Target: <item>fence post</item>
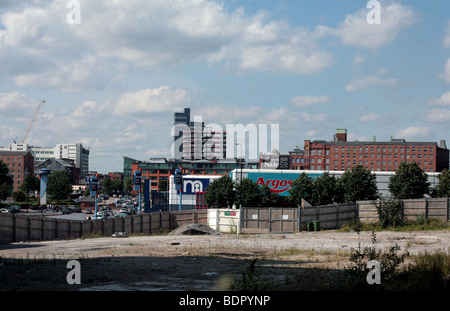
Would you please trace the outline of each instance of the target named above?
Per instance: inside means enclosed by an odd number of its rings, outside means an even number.
[[[425,218],[428,219],[428,213],[429,215],[428,208],[428,201],[425,197]]]
[[[339,205],[337,202],[336,207],[336,229],[340,228],[339,227]]]

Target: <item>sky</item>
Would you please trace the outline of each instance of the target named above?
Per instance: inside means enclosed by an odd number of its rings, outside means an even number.
[[[90,169],[103,173],[123,170],[123,156],[145,161],[153,157],[171,157],[173,113],[191,107],[191,117],[200,116],[205,123],[218,124],[225,129],[227,124],[279,125],[279,152],[286,153],[303,144],[305,139],[331,141],[337,129],[347,129],[349,141],[388,140],[392,137],[415,141],[450,142],[450,4],[448,0],[375,1],[232,0],[226,1],[200,0],[0,0],[0,146],[7,146],[15,140],[21,142],[40,102],[45,101],[26,140],[29,145],[47,147],[69,143],[81,143],[90,150]]]

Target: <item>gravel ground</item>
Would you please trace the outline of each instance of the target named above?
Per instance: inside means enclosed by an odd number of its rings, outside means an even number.
[[[372,232],[350,232],[322,231],[280,235],[173,235],[100,238],[37,242],[15,243],[0,246],[0,290],[37,290],[41,291],[56,290],[82,291],[133,290],[191,290],[195,291],[227,289],[231,279],[241,276],[256,258],[255,270],[274,282],[296,284],[300,281],[313,290],[321,287],[329,276],[342,270],[350,264],[348,255],[360,247],[372,246]],[[450,252],[450,231],[408,232],[377,232],[375,248],[385,250],[396,244],[401,247],[401,253],[408,252],[412,255],[427,252],[441,251],[446,253]],[[70,259],[79,260],[81,268],[81,284],[68,285],[66,278],[71,269],[66,266]]]

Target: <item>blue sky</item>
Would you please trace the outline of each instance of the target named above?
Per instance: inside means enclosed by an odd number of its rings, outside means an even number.
[[[172,142],[171,132],[173,113],[189,106],[193,115],[202,116],[204,123],[227,124],[280,124],[279,150],[283,153],[288,152],[307,139],[331,140],[337,128],[347,128],[350,140],[388,140],[391,136],[412,141],[449,141],[450,107],[450,4],[445,0],[425,1],[380,1],[380,25],[367,24],[367,1],[232,0],[228,1],[178,0],[79,1],[80,24],[69,24],[66,18],[72,7],[67,8],[68,0],[43,0],[9,1],[0,2],[0,145],[6,146],[14,140],[21,141],[40,101],[46,100],[26,143],[37,146],[51,146],[61,143],[82,143],[91,150],[90,169],[105,172],[123,170],[123,155],[146,161],[149,157],[170,157]]]

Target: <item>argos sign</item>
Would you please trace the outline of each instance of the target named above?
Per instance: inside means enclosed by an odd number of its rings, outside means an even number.
[[[291,187],[293,182],[295,179],[290,180],[286,179],[264,179],[264,177],[259,177],[257,181],[255,182],[259,185],[267,185],[270,189],[271,191],[276,193],[281,194],[286,192],[286,195],[288,195],[288,191]]]
[[[277,193],[282,196],[289,196],[289,190],[292,186],[292,183],[298,178],[300,173],[295,171],[288,171],[284,170],[283,172],[275,170],[260,170],[256,171],[248,170],[244,173],[246,173],[246,177],[250,179],[254,182],[261,186],[264,185],[268,186],[272,192]],[[314,179],[322,175],[322,173],[316,172],[307,172],[308,176]],[[236,171],[237,175],[240,173]]]

